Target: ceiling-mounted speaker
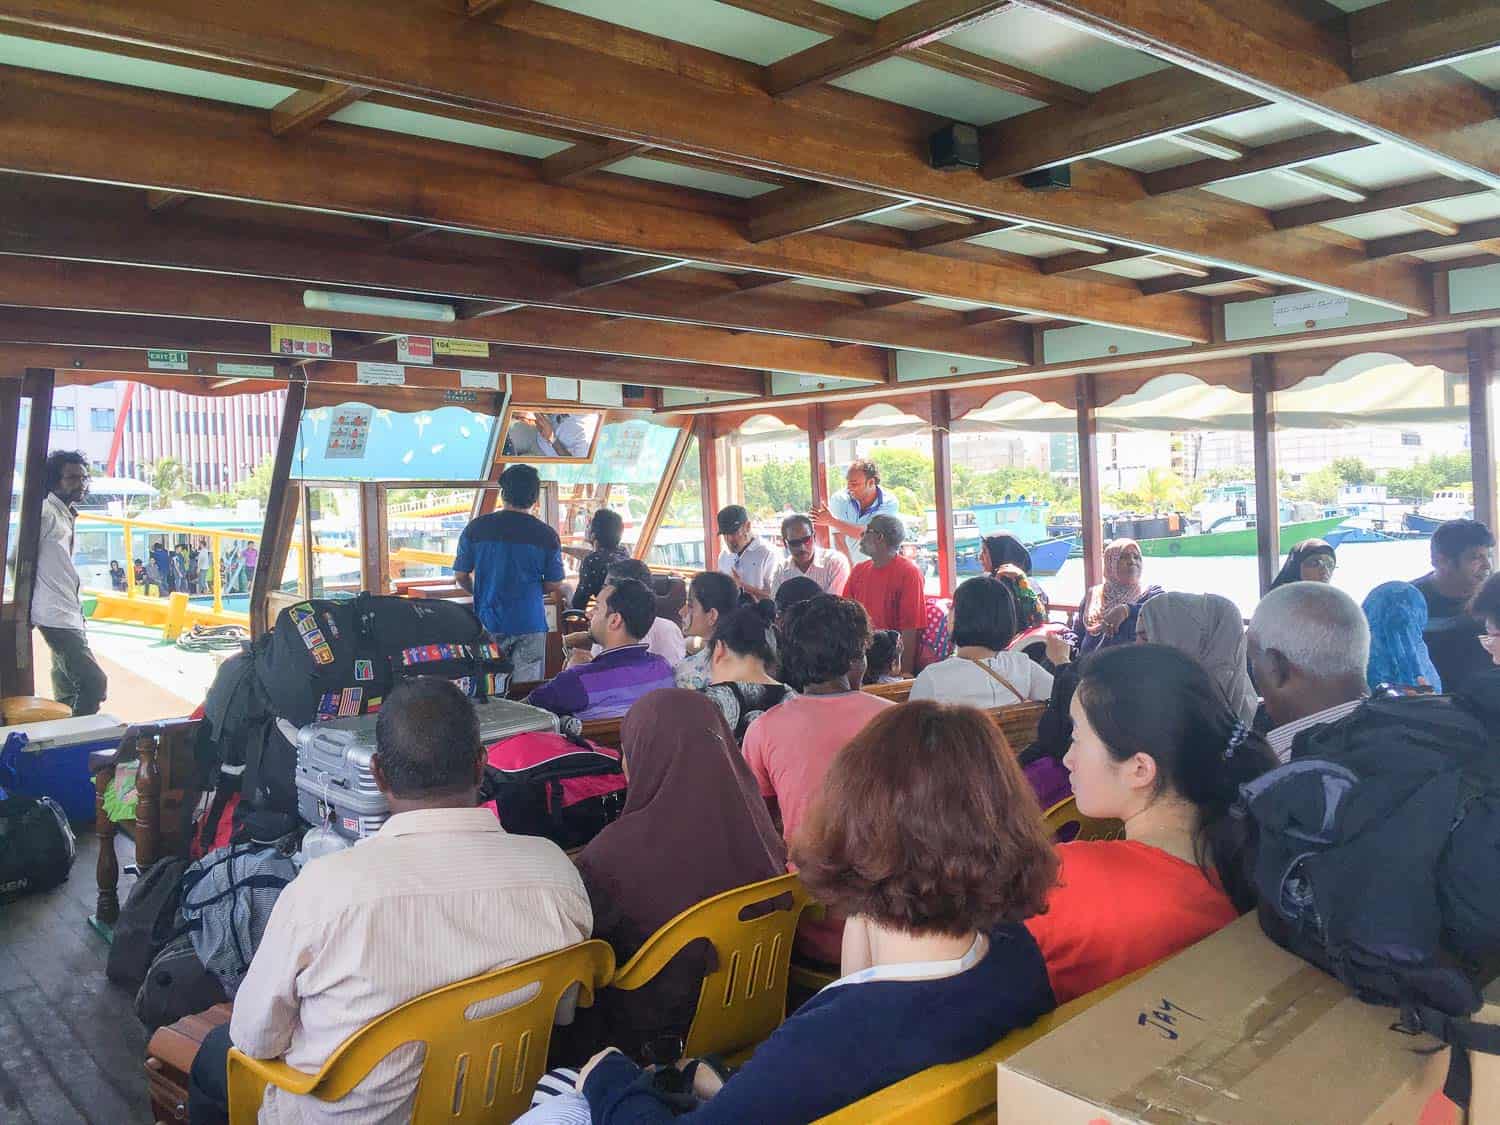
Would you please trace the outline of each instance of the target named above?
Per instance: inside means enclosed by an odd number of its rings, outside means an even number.
[[[1031,172],[1020,177],[1021,185],[1029,190],[1045,192],[1070,189],[1071,185],[1071,167],[1068,163]]]
[[[645,399],[647,395],[646,387],[638,385],[624,384],[622,387],[622,397],[625,399]]]
[[[965,169],[973,170],[980,168],[980,151],[979,132],[976,126],[962,123],[953,123],[931,134],[929,138],[929,160],[932,167],[939,170],[950,171]]]

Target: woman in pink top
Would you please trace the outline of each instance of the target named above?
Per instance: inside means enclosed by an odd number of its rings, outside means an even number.
[[[1164,645],[1141,644],[1098,652],[1083,664],[1071,707],[1074,740],[1064,759],[1079,811],[1087,816],[1124,821],[1125,840],[1060,844],[1061,875],[1044,913],[1026,922],[1044,955],[1056,1000],[1060,1004],[1176,952],[1217,930],[1254,905],[1254,894],[1243,870],[1247,822],[1231,812],[1241,786],[1277,764],[1265,740],[1237,718],[1201,664],[1181,651]]]
[[[782,624],[782,675],[800,694],[766,711],[747,729],[743,744],[744,756],[788,842],[795,838],[835,756],[875,716],[893,704],[860,690],[871,633],[867,612],[855,601],[830,595],[820,595],[790,607]],[[833,965],[839,964],[843,920],[806,921],[800,930],[799,947],[809,956]]]

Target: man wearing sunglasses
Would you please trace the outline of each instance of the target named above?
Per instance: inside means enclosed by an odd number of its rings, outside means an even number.
[[[840,552],[818,546],[815,540],[814,524],[809,516],[797,514],[786,517],[781,524],[781,532],[789,557],[776,571],[772,580],[772,593],[792,577],[804,576],[813,580],[825,594],[841,595],[851,573],[851,565],[847,557]]]

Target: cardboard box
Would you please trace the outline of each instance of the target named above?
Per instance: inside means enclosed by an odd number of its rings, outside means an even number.
[[[998,1112],[1000,1125],[1123,1125],[1148,1122],[1187,1125],[1414,1125],[1446,1074],[1448,1051],[1424,1055],[1437,1041],[1390,1030],[1395,1011],[1362,1003],[1332,978],[1269,941],[1251,914],[1175,957],[998,1065]]]

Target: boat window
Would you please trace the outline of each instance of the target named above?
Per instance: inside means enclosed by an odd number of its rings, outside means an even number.
[[[757,533],[780,550],[780,523],[787,514],[808,511],[812,503],[812,486],[807,432],[768,415],[751,419],[719,440],[719,503],[724,506],[741,503],[748,510]],[[842,476],[831,488],[843,488]]]
[[[556,485],[558,510],[557,525],[563,546],[586,551],[588,526],[594,511],[605,506],[618,511],[625,525],[621,543],[630,548],[637,542],[666,473],[682,427],[611,411],[604,414],[593,459],[589,464],[537,464],[540,479]],[[564,557],[570,571],[576,569],[577,558]]]
[[[360,491],[354,486],[312,486],[305,490],[307,508],[306,517],[311,530],[310,588],[308,595],[314,598],[353,597],[361,588],[360,525]]]
[[[452,567],[461,533],[470,521],[476,499],[482,490],[471,487],[430,486],[420,485],[412,487],[388,487],[381,490],[384,507],[389,576],[394,589],[401,593],[414,586],[452,584]]]
[[[689,439],[677,480],[667,502],[667,507],[647,561],[653,565],[703,570],[704,532],[698,438],[694,435]]]
[[[304,479],[335,480],[484,480],[498,429],[496,416],[476,408],[476,404],[440,404],[404,410],[351,398],[335,404],[307,407],[300,415],[292,475]]]

